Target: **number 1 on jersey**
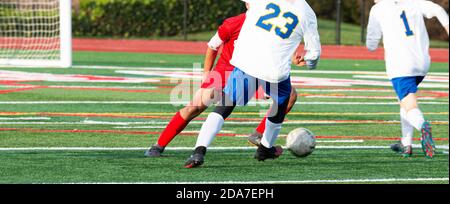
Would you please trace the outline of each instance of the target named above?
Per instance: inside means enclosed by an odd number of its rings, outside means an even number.
[[[401,17],[403,20],[406,30],[406,34],[409,38],[409,36],[413,36],[414,34],[414,33],[410,28],[410,26],[407,18],[406,13],[404,10],[401,15]]]

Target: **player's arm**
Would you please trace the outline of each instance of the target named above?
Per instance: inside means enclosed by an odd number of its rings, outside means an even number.
[[[219,36],[219,35],[217,32],[211,39],[208,43],[208,47],[205,55],[204,68],[204,77],[203,79],[208,76],[210,71],[212,71],[218,54],[218,51],[223,42]]]
[[[430,19],[434,17],[436,17],[445,29],[448,35],[449,33],[449,17],[446,11],[439,5],[430,1],[420,1],[420,7],[423,14],[426,18]]]
[[[292,57],[292,64],[297,65],[295,66],[299,66],[301,67],[306,66],[306,61],[305,63],[304,56],[302,54],[303,50],[302,50],[300,45],[299,45],[296,51]]]
[[[371,12],[370,13],[368,26],[367,31],[366,45],[369,51],[376,51],[382,38],[382,32],[381,27],[376,17],[376,13],[375,9],[372,8]]]
[[[315,69],[320,59],[321,53],[321,47],[320,36],[318,31],[317,18],[314,12],[310,7],[308,10],[307,8],[307,19],[304,32],[304,41],[305,45],[304,49],[306,52],[305,56],[303,57],[304,63],[309,69]]]

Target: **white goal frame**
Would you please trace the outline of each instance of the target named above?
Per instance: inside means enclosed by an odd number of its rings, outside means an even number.
[[[59,60],[47,60],[25,59],[4,59],[0,58],[0,66],[3,67],[56,67],[67,68],[72,66],[72,24],[71,20],[72,16],[72,0],[59,0],[59,20],[60,24],[59,27],[60,31],[59,33],[60,41],[60,45]]]

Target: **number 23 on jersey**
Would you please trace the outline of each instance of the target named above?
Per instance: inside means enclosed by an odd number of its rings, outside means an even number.
[[[281,14],[281,10],[279,6],[273,3],[271,3],[266,6],[267,11],[268,10],[272,10],[272,12],[268,14],[261,17],[258,21],[256,25],[257,26],[269,32],[271,32],[274,25],[270,23],[266,22],[267,21],[274,18],[278,18]],[[282,16],[287,19],[291,19],[289,24],[289,20],[288,21],[284,27],[287,31],[285,32],[282,31],[282,28],[275,26],[275,34],[282,38],[282,39],[286,39],[290,37],[297,26],[299,22],[299,20],[297,16],[291,12],[287,12],[282,15]]]

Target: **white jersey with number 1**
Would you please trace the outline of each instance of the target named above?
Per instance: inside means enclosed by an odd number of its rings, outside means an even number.
[[[273,83],[278,83],[286,80],[290,76],[291,64],[291,59],[302,39],[305,39],[305,49],[307,52],[305,59],[310,67],[314,67],[319,59],[321,50],[319,35],[317,29],[317,20],[314,12],[305,0],[242,0],[249,3],[250,7],[247,13],[247,17],[235,46],[231,64],[240,69],[250,76]]]
[[[429,42],[429,38],[423,17],[430,18],[437,17],[443,26],[449,25],[449,21],[448,16],[444,9],[438,5],[426,0],[382,0],[373,7],[370,14],[367,39],[367,46],[371,51],[376,50],[381,39],[383,38],[384,45],[387,74],[390,79],[401,77],[420,76],[426,76],[430,67]]]

